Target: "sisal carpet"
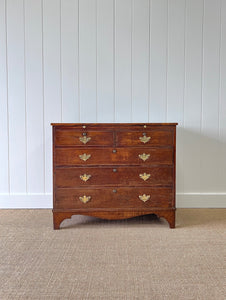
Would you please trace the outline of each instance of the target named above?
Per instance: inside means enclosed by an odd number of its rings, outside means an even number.
[[[62,229],[58,231],[52,231],[52,215],[51,210],[0,210],[0,300],[11,299],[73,299],[77,300],[90,299],[119,300],[123,299],[130,300],[135,299],[162,300],[166,299],[175,300],[187,299],[226,300],[226,209],[177,209],[177,229],[170,229],[164,219],[158,219],[154,216],[139,217],[127,220],[115,221],[108,221],[82,216],[73,216],[71,220],[65,220],[62,224]]]

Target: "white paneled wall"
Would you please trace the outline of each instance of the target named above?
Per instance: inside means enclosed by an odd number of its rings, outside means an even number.
[[[177,141],[177,207],[226,207],[226,0],[0,0],[0,191],[0,207],[6,208],[41,207],[51,207],[52,178],[51,122],[178,122]]]

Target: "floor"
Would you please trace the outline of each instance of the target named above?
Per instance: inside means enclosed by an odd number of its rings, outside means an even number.
[[[51,299],[55,300],[60,299],[100,299],[109,300],[133,299],[174,300],[181,299],[226,300],[226,209],[177,209],[176,229],[169,229],[168,225],[164,219],[159,219],[153,215],[118,221],[109,221],[83,216],[74,216],[69,220],[63,221],[61,230],[56,231],[52,230],[52,215],[51,210],[0,210],[0,299]]]

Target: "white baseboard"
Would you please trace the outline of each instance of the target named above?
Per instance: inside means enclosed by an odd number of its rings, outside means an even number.
[[[0,194],[0,208],[5,209],[29,209],[48,208],[52,208],[52,194],[36,193],[16,193],[14,194]]]
[[[0,194],[0,209],[40,209],[45,208],[52,209],[52,194],[48,193],[49,194],[37,193],[17,193],[13,194]],[[176,202],[176,207],[179,208],[226,208],[226,193],[177,193]]]
[[[226,208],[226,193],[177,193],[176,202],[176,207],[179,208]]]

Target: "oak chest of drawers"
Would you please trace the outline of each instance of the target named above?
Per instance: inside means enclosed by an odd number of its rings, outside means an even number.
[[[155,214],[159,217],[164,217],[168,222],[171,228],[175,228],[175,159],[176,123],[149,123],[145,124],[139,123],[104,123],[71,124],[63,123],[57,124],[53,123],[53,217],[54,229],[59,229],[61,222],[75,214],[88,215],[108,219],[120,219],[149,214]]]

